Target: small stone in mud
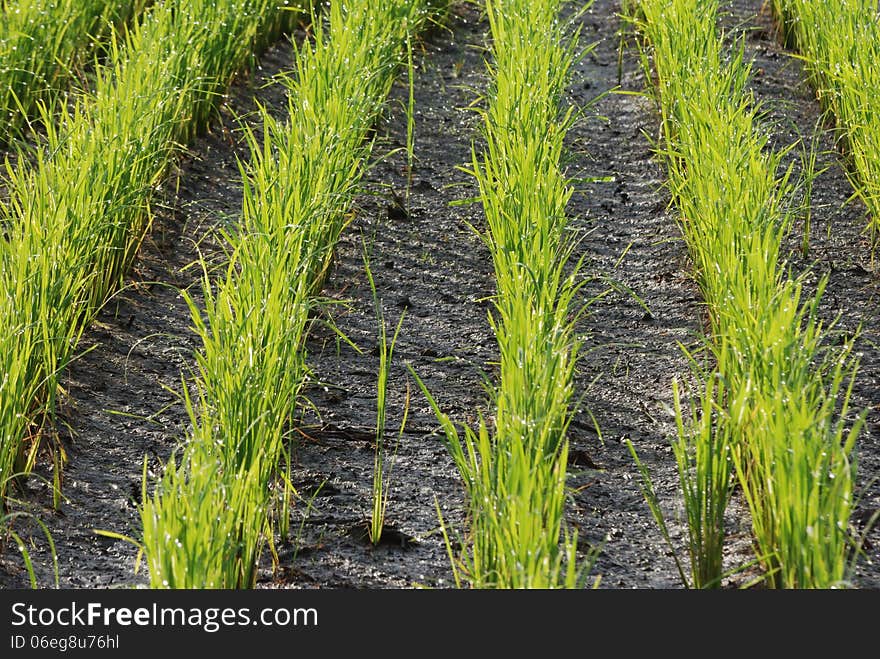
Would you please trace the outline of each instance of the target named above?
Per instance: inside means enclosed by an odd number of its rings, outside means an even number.
[[[580,449],[574,449],[569,451],[568,460],[569,465],[586,467],[592,469],[601,469],[593,460],[587,451]]]
[[[404,208],[400,206],[392,204],[389,204],[387,208],[387,215],[389,220],[394,221],[403,221],[408,219],[408,215]]]
[[[387,206],[387,216],[390,221],[404,221],[410,218],[406,209],[404,200],[397,193],[392,193],[392,201]]]
[[[380,538],[378,544],[387,547],[392,546],[407,549],[419,544],[416,538],[386,523],[382,528]],[[366,520],[356,524],[348,530],[349,536],[360,542],[372,545],[370,537],[370,522]]]

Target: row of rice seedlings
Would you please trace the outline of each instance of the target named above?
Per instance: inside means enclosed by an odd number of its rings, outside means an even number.
[[[569,427],[575,366],[580,344],[574,328],[578,268],[567,269],[571,248],[567,235],[566,207],[573,190],[561,169],[564,137],[572,122],[572,113],[562,111],[562,99],[576,53],[578,35],[560,16],[561,0],[487,0],[486,7],[491,29],[491,86],[483,119],[484,155],[472,154],[472,174],[477,180],[488,227],[484,239],[492,253],[497,289],[489,319],[500,349],[499,381],[493,392],[494,428],[482,417],[476,430],[465,426],[462,434],[423,388],[443,426],[448,446],[465,483],[468,500],[469,529],[459,558],[452,555],[456,584],[463,578],[476,588],[550,588],[583,586],[589,562],[577,566],[577,534],[563,529]]]
[[[851,340],[830,348],[818,310],[826,279],[811,298],[803,299],[802,280],[790,278],[780,257],[781,242],[791,223],[791,175],[781,167],[782,153],[770,151],[759,123],[759,109],[745,86],[750,72],[741,47],[726,57],[716,26],[717,0],[640,0],[636,22],[650,47],[643,51],[647,68],[652,57],[664,140],[660,151],[668,167],[670,188],[710,317],[710,350],[716,369],[705,377],[702,399],[687,422],[678,404],[678,440],[674,443],[687,512],[692,584],[698,587],[720,586],[725,508],[734,481],[738,479],[750,512],[757,560],[763,565],[768,586],[792,588],[828,588],[845,584],[848,573],[848,528],[855,468],[851,453],[863,419],[847,427],[848,403],[856,365]]]
[[[880,96],[875,92],[880,86],[880,68],[876,65],[880,57],[880,25],[878,21],[878,6],[876,0],[838,0],[834,2],[817,2],[810,0],[773,0],[773,8],[782,25],[784,38],[788,44],[798,49],[807,62],[813,84],[823,107],[837,122],[852,170],[854,187],[867,206],[873,228],[880,229]]]
[[[289,90],[289,117],[284,123],[263,112],[263,141],[248,131],[252,160],[241,166],[244,183],[244,200],[239,228],[228,236],[228,263],[218,281],[212,282],[206,268],[203,289],[204,311],[189,297],[193,321],[204,346],[198,355],[195,403],[188,401],[191,425],[183,452],[170,461],[151,495],[145,489],[142,508],[143,544],[152,588],[245,588],[254,586],[261,549],[272,539],[272,490],[285,449],[284,443],[307,372],[303,342],[313,307],[340,233],[350,219],[350,206],[371,149],[368,134],[390,89],[407,37],[426,17],[426,3],[421,0],[343,0],[329,3],[326,17],[312,16],[313,43],[306,42],[296,53],[296,71],[282,80]],[[285,519],[289,512],[281,505],[277,513]]]
[[[123,25],[140,15],[149,0],[3,0],[0,18],[0,144],[5,144],[19,135],[40,102],[50,105],[75,77],[82,74],[81,68],[114,27]]]
[[[60,374],[74,356],[80,334],[109,294],[117,287],[150,222],[149,202],[179,145],[204,124],[236,71],[245,63],[257,38],[277,30],[284,17],[275,0],[171,0],[156,6],[127,36],[124,48],[113,45],[109,64],[97,70],[94,92],[84,95],[71,108],[61,107],[59,123],[46,122],[46,142],[31,166],[23,156],[5,169],[8,197],[0,207],[0,356],[3,378],[0,382],[0,500],[4,499],[12,474],[28,473],[33,465],[43,427],[55,409]]]

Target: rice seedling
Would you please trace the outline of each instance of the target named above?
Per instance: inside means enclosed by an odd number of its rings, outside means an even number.
[[[702,402],[685,423],[681,407],[677,406],[678,439],[674,444],[687,512],[693,583],[698,586],[720,585],[720,547],[723,540],[723,506],[729,497],[729,470],[734,470],[751,513],[757,559],[763,564],[768,585],[791,588],[826,588],[845,584],[848,546],[847,532],[854,468],[850,457],[862,422],[849,420],[848,401],[857,363],[850,340],[832,347],[818,313],[825,280],[812,297],[802,301],[803,281],[787,277],[785,263],[780,261],[781,241],[790,227],[791,170],[781,167],[783,153],[770,151],[759,125],[758,109],[746,88],[750,67],[743,60],[742,47],[725,59],[716,26],[717,3],[713,0],[641,0],[635,20],[649,47],[657,77],[655,92],[661,112],[664,146],[658,150],[669,169],[669,186],[680,213],[679,223],[695,265],[696,277],[707,304],[714,372],[706,376]]]
[[[407,70],[408,94],[406,111],[407,125],[406,150],[407,162],[406,166],[407,182],[406,195],[405,200],[406,212],[410,213],[410,207],[409,203],[414,172],[415,117],[414,75],[415,71],[413,60],[413,48],[412,39],[407,39]]]
[[[142,12],[149,0],[3,0],[0,15],[0,127],[0,143],[5,144],[16,137],[28,121],[33,119],[38,102],[51,106],[57,95],[65,89],[71,80],[82,74],[81,68],[104,42],[112,29],[123,26]]]
[[[457,584],[462,576],[476,588],[547,588],[583,586],[591,561],[577,562],[577,534],[563,529],[570,406],[579,341],[574,330],[578,267],[567,269],[571,247],[566,238],[566,206],[573,190],[560,169],[564,137],[572,122],[572,113],[562,111],[562,98],[576,52],[578,35],[560,17],[560,1],[489,0],[486,4],[492,39],[491,87],[483,117],[484,156],[473,153],[470,171],[477,181],[488,227],[484,239],[493,256],[497,291],[489,321],[500,346],[499,383],[492,393],[494,427],[481,417],[478,428],[460,431],[442,411],[421,381],[417,380],[440,421],[449,448],[464,481],[468,499],[469,528],[463,553],[453,564]]]
[[[205,309],[201,309],[189,298],[195,330],[204,345],[198,355],[197,404],[188,405],[192,425],[180,458],[168,464],[152,495],[144,495],[142,510],[144,548],[153,588],[253,587],[261,548],[271,534],[268,512],[270,488],[307,372],[303,342],[315,303],[339,235],[350,219],[349,208],[371,149],[368,133],[390,90],[406,39],[418,29],[428,13],[425,2],[397,0],[379,5],[363,0],[329,4],[326,15],[311,14],[313,40],[296,49],[295,72],[282,80],[289,92],[289,119],[283,123],[262,111],[263,140],[247,130],[252,159],[241,167],[245,195],[239,227],[227,236],[229,260],[218,282],[204,277]],[[194,517],[192,506],[201,501],[212,501],[223,510]]]
[[[36,574],[31,556],[24,539],[12,529],[15,519],[26,519],[38,525],[49,546],[52,563],[55,589],[59,587],[59,572],[57,554],[55,548],[54,540],[45,523],[33,514],[22,511],[16,511],[0,514],[0,530],[16,544],[28,575],[29,583],[32,589],[38,589],[38,584]],[[0,538],[0,547],[2,547],[4,538]]]
[[[843,148],[851,169],[854,188],[866,205],[875,235],[880,224],[880,105],[880,99],[875,91],[880,83],[880,71],[876,65],[880,54],[880,26],[877,21],[877,3],[872,0],[840,0],[836,2],[812,2],[808,0],[773,0],[772,5],[786,43],[798,49],[807,63],[812,83],[822,106],[837,123]]]
[[[369,538],[374,546],[379,544],[385,523],[389,492],[390,465],[386,471],[387,452],[385,439],[387,396],[387,382],[390,371],[394,349],[406,314],[401,314],[390,341],[388,339],[384,315],[368,259],[365,254],[365,269],[372,293],[378,327],[379,327],[377,345],[379,356],[379,363],[377,383],[377,411],[375,453],[372,487],[372,507],[369,528]],[[405,428],[408,406],[406,404],[398,438],[398,444]],[[408,58],[412,54],[408,47]]]
[[[690,563],[690,578],[680,564],[677,555],[673,554],[683,583],[689,587],[700,588],[718,588],[724,573],[722,562],[725,533],[724,515],[732,493],[733,481],[731,470],[732,426],[722,418],[727,411],[721,406],[726,399],[722,377],[716,372],[704,379],[707,389],[699,399],[700,409],[692,408],[688,417],[682,411],[680,394],[677,383],[673,381],[673,396],[677,427],[677,437],[672,444],[680,479],[688,530],[687,551]],[[672,542],[659,501],[653,489],[648,471],[642,464],[632,443],[628,441],[627,445],[642,477],[643,492],[667,543],[672,547]],[[686,417],[692,420],[690,424],[685,424]]]

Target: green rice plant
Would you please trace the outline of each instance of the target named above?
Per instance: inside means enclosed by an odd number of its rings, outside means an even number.
[[[464,578],[475,588],[580,588],[586,584],[595,554],[578,564],[576,531],[570,533],[562,528],[565,498],[565,478],[568,444],[562,441],[554,454],[539,457],[524,441],[510,441],[502,445],[496,428],[493,438],[485,420],[481,418],[478,431],[465,427],[463,436],[437,403],[416,374],[412,372],[441,423],[450,452],[464,480],[468,499],[469,529],[465,539],[470,548],[453,561],[453,570],[457,584]]]
[[[51,106],[58,94],[64,90],[72,79],[81,74],[79,70],[105,40],[112,29],[124,25],[139,15],[150,0],[3,0],[0,4],[0,106],[0,144],[6,144],[18,135],[28,120],[34,118],[38,102]]]
[[[880,112],[880,97],[874,92],[880,84],[880,71],[876,65],[880,55],[880,27],[877,20],[877,3],[872,0],[838,0],[834,2],[816,2],[809,0],[773,0],[772,7],[779,21],[785,42],[799,50],[808,65],[811,80],[821,104],[838,125],[842,144],[851,169],[854,188],[866,205],[875,234],[880,224]]]
[[[31,589],[39,588],[33,563],[25,541],[12,527],[16,519],[27,519],[37,524],[40,528],[48,544],[52,560],[54,583],[55,589],[59,588],[59,572],[57,556],[54,540],[45,523],[33,514],[22,511],[17,511],[0,514],[0,531],[15,542],[21,556],[27,572]],[[0,548],[3,548],[4,538],[0,538]]]
[[[809,149],[805,144],[801,149],[800,159],[801,169],[800,179],[803,199],[801,210],[803,214],[803,235],[801,245],[801,254],[805,259],[809,254],[812,226],[812,193],[815,180],[828,169],[830,165],[817,170],[817,160],[819,152],[819,141],[821,134],[821,127],[817,124],[812,133]]]
[[[386,472],[386,448],[385,444],[386,416],[387,382],[393,357],[394,349],[406,314],[401,314],[389,344],[384,315],[366,253],[364,258],[365,268],[373,299],[379,331],[377,343],[379,355],[379,365],[377,383],[377,410],[376,435],[372,489],[372,507],[369,528],[369,538],[374,546],[379,544],[385,523],[389,492],[390,467]],[[405,428],[408,406],[406,404],[398,438],[398,444]],[[408,47],[408,58],[412,56]]]
[[[724,515],[733,489],[731,452],[732,448],[731,425],[724,417],[726,411],[721,405],[726,399],[723,381],[719,372],[704,378],[706,388],[699,400],[699,408],[692,404],[689,416],[683,414],[678,384],[673,381],[673,396],[677,427],[677,438],[672,441],[672,445],[680,480],[687,522],[688,538],[687,549],[690,565],[690,579],[680,564],[647,468],[642,464],[632,443],[627,439],[627,445],[642,477],[642,486],[644,495],[665,539],[672,549],[682,581],[686,586],[700,589],[720,587],[724,572],[722,564],[725,534]]]
[[[256,563],[248,559],[259,554],[265,543],[266,507],[268,487],[266,476],[274,467],[269,450],[257,452],[250,464],[231,465],[223,463],[222,451],[216,449],[222,439],[209,426],[194,427],[185,452],[178,463],[173,457],[165,467],[160,486],[151,494],[147,492],[147,475],[144,471],[141,518],[143,530],[142,547],[148,569],[151,588],[252,588],[256,581]],[[188,409],[192,418],[198,415],[188,400]],[[203,399],[198,402],[204,406],[208,402]]]
[[[377,389],[377,409],[376,436],[372,490],[372,507],[369,530],[369,537],[374,546],[379,544],[385,523],[388,500],[390,491],[388,481],[390,474],[386,469],[386,451],[385,442],[387,381],[393,349],[403,319],[401,315],[401,321],[396,328],[390,346],[387,342],[384,325],[380,331],[381,336],[379,345],[380,361]]]
[[[802,302],[802,280],[787,277],[785,263],[780,261],[781,244],[792,223],[790,199],[796,186],[782,163],[785,152],[771,152],[759,125],[759,110],[746,87],[750,66],[744,63],[742,47],[725,59],[716,26],[717,5],[714,0],[641,0],[635,21],[646,41],[644,62],[653,61],[664,142],[659,150],[669,169],[669,186],[680,215],[679,224],[692,257],[709,316],[711,352],[716,361],[715,374],[708,376],[700,410],[687,429],[679,406],[676,450],[689,527],[694,584],[718,585],[721,576],[717,553],[727,487],[720,457],[729,455],[751,513],[757,558],[764,564],[769,586],[824,589],[845,584],[848,548],[847,530],[854,465],[850,458],[862,421],[847,424],[849,398],[857,362],[850,342],[831,346],[830,331],[818,319],[818,308],[824,289],[824,279],[813,296]],[[680,458],[689,436],[694,437],[693,463]],[[693,484],[709,474],[708,498]],[[706,501],[715,497],[709,516],[716,521],[706,526]],[[715,566],[712,573],[703,573],[703,565]]]
[[[729,409],[744,440],[733,446],[733,462],[750,510],[757,549],[767,569],[771,586],[792,588],[829,588],[847,586],[849,577],[851,540],[849,533],[856,465],[852,455],[858,434],[864,423],[864,412],[850,421],[849,402],[858,362],[852,355],[853,339],[848,340],[841,346],[827,346],[826,332],[818,318],[818,303],[826,282],[821,281],[819,294],[800,305],[801,286],[793,283],[782,289],[779,301],[771,309],[766,322],[773,330],[761,355],[747,355],[748,371],[741,376],[757,391],[745,390]]]
[[[407,160],[406,170],[407,178],[407,184],[405,202],[405,212],[410,213],[410,205],[409,203],[414,172],[415,114],[414,76],[415,72],[413,60],[413,49],[412,40],[408,37],[407,44],[407,69],[408,95],[406,111],[407,125],[406,150]]]
[[[156,588],[253,587],[261,547],[273,532],[268,523],[270,489],[307,372],[303,342],[338,237],[351,218],[349,210],[372,145],[366,138],[390,90],[406,39],[427,17],[424,2],[399,0],[378,5],[365,0],[330,4],[325,17],[312,12],[313,40],[296,49],[295,74],[282,79],[289,92],[289,118],[282,122],[262,110],[263,138],[245,130],[252,157],[241,166],[245,197],[239,226],[224,236],[228,243],[228,261],[218,281],[212,281],[205,266],[203,310],[188,296],[194,325],[203,345],[198,355],[197,404],[189,406],[191,427],[180,459],[171,463],[150,497],[145,494],[142,509],[144,550],[150,567],[150,584]],[[200,501],[222,502],[229,524],[210,515],[192,516],[191,506]],[[191,543],[172,542],[185,528]],[[209,465],[205,471],[192,473],[192,468]]]

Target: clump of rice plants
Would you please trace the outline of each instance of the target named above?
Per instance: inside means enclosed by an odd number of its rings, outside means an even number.
[[[863,420],[849,421],[849,395],[857,364],[851,340],[833,347],[818,314],[825,279],[813,296],[802,300],[803,281],[790,278],[780,257],[781,243],[792,222],[786,201],[792,190],[790,171],[781,167],[782,153],[769,151],[755,104],[746,86],[750,70],[740,50],[725,60],[716,26],[716,0],[641,0],[636,21],[646,41],[657,77],[656,95],[661,113],[664,142],[660,152],[668,167],[670,189],[679,211],[679,224],[691,254],[710,319],[710,353],[716,364],[714,372],[707,376],[702,403],[686,426],[679,406],[676,451],[688,515],[693,584],[700,586],[720,586],[724,510],[717,507],[729,498],[729,469],[735,472],[751,514],[756,556],[764,567],[767,585],[790,588],[829,588],[847,583],[848,525],[855,467],[851,454]]]
[[[723,574],[723,549],[725,537],[724,516],[733,490],[733,476],[731,466],[732,426],[724,417],[726,410],[721,406],[726,398],[724,382],[717,370],[709,376],[703,376],[706,388],[699,398],[699,406],[693,404],[688,412],[683,411],[679,386],[673,381],[673,393],[677,435],[672,444],[680,481],[687,524],[687,550],[690,572],[685,570],[677,554],[672,553],[682,581],[686,586],[696,588],[719,588]],[[632,443],[627,439],[627,446],[642,476],[642,491],[667,543],[672,544],[670,533],[647,467],[643,465]]]
[[[295,71],[283,80],[289,91],[289,118],[283,122],[262,111],[263,139],[247,131],[252,158],[241,165],[245,197],[239,227],[229,235],[229,261],[219,281],[204,280],[205,309],[199,309],[189,297],[194,325],[203,345],[198,355],[197,399],[189,408],[191,427],[181,456],[168,464],[152,495],[145,492],[142,509],[143,543],[153,588],[245,588],[254,586],[260,550],[272,533],[268,520],[270,490],[306,374],[303,340],[308,330],[312,311],[339,235],[350,219],[349,208],[371,149],[368,133],[390,90],[407,39],[427,17],[427,5],[419,0],[396,0],[379,4],[364,0],[329,4],[326,15],[312,14],[313,39],[297,49]],[[223,509],[213,514],[192,515],[197,502],[212,502]]]

